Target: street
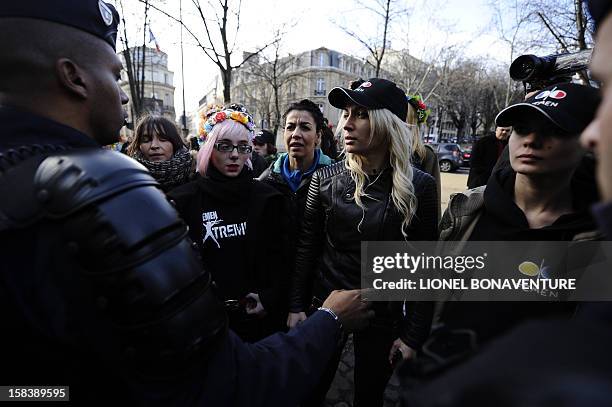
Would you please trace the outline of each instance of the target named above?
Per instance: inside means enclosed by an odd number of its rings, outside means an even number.
[[[467,187],[467,177],[469,173],[469,168],[461,168],[455,172],[449,173],[441,173],[441,183],[442,185],[441,202],[442,213],[444,213],[449,201],[450,195],[458,192],[465,191]]]

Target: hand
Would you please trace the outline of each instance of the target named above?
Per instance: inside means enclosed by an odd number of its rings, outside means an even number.
[[[255,315],[259,317],[263,317],[267,314],[261,302],[258,294],[254,293],[250,293],[245,296],[252,301],[247,301],[246,306],[246,313],[250,315]]]
[[[400,361],[394,359],[397,351],[399,351],[401,355],[400,362],[404,362],[413,358],[416,352],[411,348],[404,343],[399,337],[393,343],[389,355],[389,361],[391,365],[397,364]]]
[[[290,312],[288,316],[287,323],[288,328],[293,328],[299,324],[307,319],[305,312],[292,313]]]
[[[329,295],[322,306],[333,311],[338,317],[345,330],[350,332],[361,329],[367,326],[369,319],[374,316],[374,311],[368,310],[369,302],[361,296],[367,291],[363,290],[336,290]]]
[[[542,90],[533,90],[535,91],[531,91],[525,94],[524,99],[525,100],[526,100],[537,94],[537,93],[541,91]]]

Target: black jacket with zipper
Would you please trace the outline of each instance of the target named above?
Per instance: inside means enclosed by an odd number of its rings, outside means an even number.
[[[356,187],[342,161],[315,172],[312,178],[308,194],[302,227],[296,253],[296,267],[290,301],[290,312],[307,311],[313,295],[313,283],[316,296],[322,299],[334,289],[352,289],[360,287],[361,241],[404,241],[401,229],[402,218],[391,201],[392,169],[387,168],[371,181],[364,191],[369,195],[362,200],[367,209],[364,213],[352,198]],[[436,183],[431,176],[413,167],[413,183],[418,205],[415,215],[406,231],[408,240],[436,240],[438,216]],[[433,308],[433,303],[419,302],[410,304],[411,311],[403,322],[402,339],[411,347],[418,348],[429,332]]]

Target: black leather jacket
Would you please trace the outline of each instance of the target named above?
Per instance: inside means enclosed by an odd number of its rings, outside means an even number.
[[[360,287],[361,241],[404,241],[401,226],[402,218],[391,201],[392,168],[387,168],[364,190],[371,198],[365,197],[363,201],[367,208],[365,215],[353,199],[355,186],[343,161],[317,171],[313,176],[308,194],[302,229],[297,247],[296,266],[291,296],[290,311],[297,312],[308,310],[313,294],[321,299],[334,289],[352,289]],[[413,183],[419,207],[407,231],[407,240],[437,240],[438,209],[436,184],[431,176],[413,167]],[[411,303],[411,311],[404,323],[402,338],[409,346],[418,347],[428,335],[434,303]]]

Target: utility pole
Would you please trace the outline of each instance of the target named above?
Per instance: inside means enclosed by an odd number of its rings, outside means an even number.
[[[179,19],[181,23],[180,26],[180,39],[181,61],[181,69],[182,91],[182,106],[183,110],[182,119],[182,128],[183,138],[186,139],[188,135],[188,132],[186,119],[185,96],[184,64],[183,43],[183,35],[182,12],[182,0],[179,0]]]

